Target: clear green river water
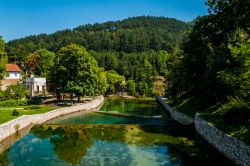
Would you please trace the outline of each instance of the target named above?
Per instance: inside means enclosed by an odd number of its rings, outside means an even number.
[[[224,165],[231,165],[233,164],[221,155],[196,134],[193,128],[187,128],[180,125],[175,122],[168,117],[163,109],[154,102],[144,101],[114,100],[107,100],[101,109],[102,113],[94,113],[86,114],[78,113],[60,117],[47,122],[46,124],[33,127],[29,133],[20,139],[7,149],[0,155],[0,165],[35,166],[61,166],[73,165],[100,166],[104,165],[111,166],[178,166],[201,165],[203,166]]]

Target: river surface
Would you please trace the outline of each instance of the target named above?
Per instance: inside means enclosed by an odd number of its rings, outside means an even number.
[[[60,117],[47,122],[46,124],[33,127],[27,135],[20,139],[0,155],[0,165],[7,165],[28,166],[32,165],[39,166],[51,166],[84,165],[89,166],[93,165],[124,166],[178,166],[201,165],[205,166],[222,165],[232,165],[231,163],[210,146],[196,134],[193,128],[187,128],[180,125],[172,120],[167,116],[162,108],[153,101],[110,100],[107,100],[99,113],[84,114],[80,112],[75,114]]]

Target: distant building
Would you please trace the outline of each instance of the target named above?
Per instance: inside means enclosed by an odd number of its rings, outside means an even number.
[[[14,64],[7,64],[5,69],[6,69],[7,74],[6,75],[4,79],[2,80],[1,81],[1,88],[2,90],[6,90],[8,86],[13,85],[20,83],[22,79],[21,70],[18,65]]]
[[[41,95],[45,96],[46,88],[46,78],[40,77],[36,77],[33,76],[26,78],[25,85],[26,83],[26,87],[29,92],[31,96],[40,95]]]

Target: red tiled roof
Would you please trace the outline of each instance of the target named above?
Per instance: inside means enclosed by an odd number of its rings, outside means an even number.
[[[19,72],[22,70],[17,66],[19,65],[13,64],[7,64],[6,67],[6,71],[9,72]]]

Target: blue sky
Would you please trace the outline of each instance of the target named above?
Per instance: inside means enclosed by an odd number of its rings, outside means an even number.
[[[83,24],[101,22],[118,20],[134,16],[150,15],[155,16],[162,16],[174,18],[185,21],[190,21],[199,16],[207,14],[207,9],[205,5],[205,0],[0,0],[0,35],[7,41],[18,38],[24,37],[28,35],[43,33],[49,33],[68,28],[73,28]]]

